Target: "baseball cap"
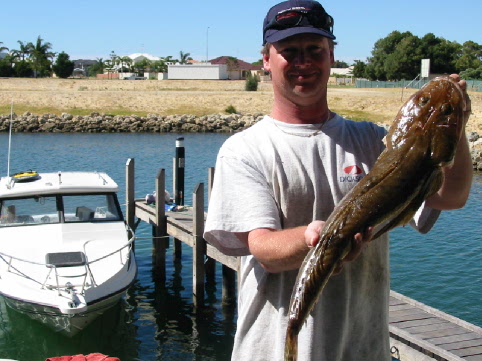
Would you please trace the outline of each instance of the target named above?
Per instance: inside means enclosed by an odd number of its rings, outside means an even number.
[[[335,39],[333,32],[334,19],[327,13],[319,2],[310,0],[288,0],[280,3],[272,7],[268,12],[263,23],[263,46],[268,42],[273,43],[297,34],[308,33],[318,34],[331,39]]]

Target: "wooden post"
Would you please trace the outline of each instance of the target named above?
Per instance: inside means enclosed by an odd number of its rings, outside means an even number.
[[[236,300],[236,272],[226,265],[222,265],[222,278],[223,282],[222,287],[222,300],[223,304],[229,304]],[[214,180],[215,168],[211,166],[208,170],[208,200],[210,200],[212,188]],[[210,272],[207,268],[206,271],[209,275],[212,271],[211,277],[214,277],[214,270],[214,266],[209,266],[213,268]]]
[[[195,307],[200,307],[204,305],[204,281],[205,277],[204,264],[206,249],[205,241],[203,237],[204,227],[204,183],[198,183],[193,194],[193,236],[194,240],[193,249],[193,302]]]
[[[158,279],[165,280],[165,262],[166,248],[168,244],[167,231],[167,225],[165,213],[165,169],[160,169],[157,174],[155,185],[156,195],[155,199],[156,215],[156,222],[153,226],[153,261],[155,266]]]
[[[215,281],[216,261],[213,259],[209,257],[208,256],[205,265],[206,277],[209,281],[214,283]],[[214,167],[210,167],[209,169],[208,167],[208,202],[209,204],[214,177]]]
[[[222,288],[222,304],[230,304],[236,300],[236,272],[232,269],[225,265],[222,265],[222,277],[223,281]]]
[[[212,186],[213,188],[214,176],[215,169],[214,167],[210,167],[209,169],[208,167],[208,203],[209,203],[211,196]]]
[[[128,226],[133,230],[135,226],[135,199],[134,201],[135,187],[134,179],[135,173],[135,163],[134,158],[129,158],[126,163],[126,222]],[[129,231],[129,238],[133,236]],[[135,244],[133,244],[133,249],[135,249]]]
[[[180,240],[175,238],[174,239],[174,255],[175,259],[180,260],[182,256],[182,244]],[[174,196],[177,192],[177,184],[178,170],[176,162],[176,158],[173,158],[173,194]]]

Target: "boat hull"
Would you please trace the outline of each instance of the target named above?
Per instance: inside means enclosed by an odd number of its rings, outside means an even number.
[[[16,298],[1,291],[0,294],[4,298],[6,305],[17,312],[27,315],[28,317],[45,325],[54,331],[69,337],[72,337],[84,329],[97,318],[110,308],[114,306],[126,293],[129,287],[134,283],[137,272],[137,265],[133,256],[129,266],[130,272],[129,283],[124,287],[111,294],[105,295],[89,302],[79,312],[73,313],[72,312],[66,313],[64,309],[51,305],[32,302],[32,300],[28,300]]]

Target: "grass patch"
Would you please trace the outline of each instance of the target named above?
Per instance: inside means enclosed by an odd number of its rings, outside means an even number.
[[[27,112],[38,115],[47,114],[51,114],[60,115],[63,113],[67,113],[73,115],[89,115],[94,112],[98,113],[102,113],[115,116],[116,115],[130,115],[147,116],[148,112],[142,111],[137,111],[126,109],[81,109],[77,108],[67,109],[62,109],[50,107],[35,107],[23,105],[14,105],[14,114],[21,115]],[[0,115],[10,115],[11,107],[10,105],[0,105]]]
[[[390,121],[385,116],[378,114],[374,114],[373,112],[369,112],[356,110],[346,109],[332,108],[333,111],[341,115],[346,118],[356,121],[369,121],[375,123],[381,122],[385,122]]]

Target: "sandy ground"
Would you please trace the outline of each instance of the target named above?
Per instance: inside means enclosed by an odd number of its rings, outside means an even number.
[[[30,79],[0,78],[0,113],[6,113],[12,103],[18,114],[27,111],[37,114],[69,112],[85,110],[109,113],[115,111],[127,113],[132,112],[149,113],[162,115],[177,114],[189,114],[202,115],[223,112],[231,104],[239,113],[270,113],[273,96],[270,83],[260,83],[257,93],[244,91],[244,81],[192,81],[168,80],[163,81],[151,80],[138,81],[126,80],[63,79]],[[411,89],[357,89],[340,86],[329,88],[329,104],[331,109],[341,114],[354,119],[364,119],[389,124],[394,118],[402,104],[415,90]],[[475,131],[482,135],[482,93],[470,92],[473,114],[469,122],[467,131]]]

